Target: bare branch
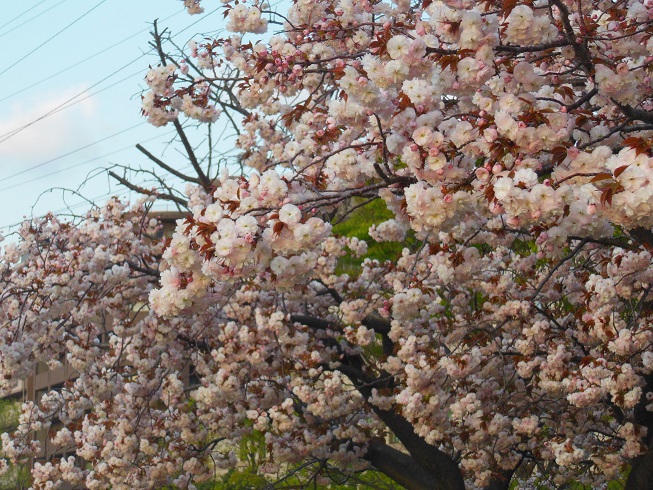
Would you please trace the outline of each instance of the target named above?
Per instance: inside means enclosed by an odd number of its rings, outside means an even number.
[[[163,162],[163,161],[156,157],[141,145],[137,143],[136,148],[153,162],[157,165],[173,175],[185,181],[192,182],[200,185],[199,179],[186,175],[176,170]]]
[[[177,119],[172,121],[188,156],[190,162],[198,176],[199,181],[206,191],[211,187],[212,183],[202,169],[197,159],[192,146],[189,141],[181,124]]]
[[[649,124],[653,124],[653,113],[645,110],[639,109],[634,108],[628,105],[621,104],[614,99],[611,99],[612,101],[625,115],[634,120],[638,120]]]
[[[547,275],[541,282],[538,286],[531,299],[533,302],[537,296],[538,296],[542,289],[549,280],[562,265],[569,260],[571,260],[583,247],[587,243],[588,239],[582,239],[579,244],[575,247],[573,251],[563,258],[557,262],[557,264],[551,269]]]
[[[382,472],[407,489],[412,490],[434,489],[441,488],[437,479],[415,462],[411,456],[380,441],[373,441],[369,446],[365,457],[375,468]]]
[[[109,171],[109,175],[115,179],[121,184],[131,190],[139,193],[145,195],[152,196],[157,198],[174,202],[184,207],[188,207],[188,202],[176,196],[169,194],[165,194],[138,186],[131,183],[126,179],[118,175],[111,171]]]
[[[498,52],[525,53],[536,52],[548,50],[553,48],[560,47],[569,46],[570,42],[566,39],[562,39],[550,42],[538,45],[524,46],[502,45],[496,46],[495,49]]]

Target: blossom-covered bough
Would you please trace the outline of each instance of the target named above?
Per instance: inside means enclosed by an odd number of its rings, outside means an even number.
[[[614,479],[627,479],[627,489],[648,489],[653,481],[653,232],[652,84],[653,4],[648,1],[404,1],[297,0],[283,16],[255,0],[224,5],[232,37],[191,46],[191,56],[181,64],[161,54],[161,66],[149,71],[142,111],[155,126],[175,122],[180,114],[204,122],[233,118],[243,175],[226,175],[193,191],[189,204],[192,214],[181,223],[163,254],[159,287],[148,293],[152,312],[132,326],[114,321],[109,350],[79,348],[84,324],[86,299],[73,292],[81,324],[63,324],[56,310],[50,322],[23,318],[39,305],[13,292],[7,296],[17,310],[7,318],[0,359],[4,378],[14,379],[26,373],[12,356],[16,344],[38,361],[66,351],[82,375],[62,394],[25,409],[23,429],[4,443],[15,459],[31,453],[30,431],[58,409],[66,427],[52,437],[91,465],[76,471],[70,459],[35,468],[37,482],[74,476],[91,488],[153,488],[168,482],[184,488],[210,478],[217,466],[231,463],[229,449],[252,430],[264,433],[269,473],[296,463],[313,462],[314,482],[326,477],[327,464],[351,473],[371,465],[407,488],[451,489],[559,486],[577,480],[595,489]],[[99,219],[125,235],[96,237],[106,248],[130,239],[127,251],[117,248],[104,268],[111,294],[126,319],[147,289],[136,276],[145,263],[121,258],[142,254],[132,228],[113,217]],[[366,243],[357,238],[333,236],[332,224],[379,198],[393,216],[370,227],[373,240],[414,244],[393,261],[365,259],[355,272],[343,273],[341,257],[366,255]],[[193,364],[202,386],[185,392],[178,375],[186,364]],[[270,17],[282,31],[263,43],[245,36],[265,32]],[[7,274],[33,274],[39,263],[35,252],[34,267],[11,266]],[[199,1],[186,0],[190,13],[201,13]],[[387,443],[390,432],[401,444]],[[60,291],[53,284],[52,305]]]

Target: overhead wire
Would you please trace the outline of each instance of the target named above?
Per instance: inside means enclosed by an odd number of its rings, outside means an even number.
[[[94,96],[112,88],[132,78],[142,72],[140,68],[139,70],[128,75],[103,88],[88,94],[82,98],[78,98],[81,93],[69,99],[63,103],[52,109],[46,114],[38,118],[23,126],[13,130],[0,136],[0,143],[10,138],[15,134],[27,128],[45,118],[60,112],[76,105]],[[94,87],[92,86],[82,92],[83,93]],[[107,81],[105,79],[101,81]]]
[[[53,215],[57,215],[63,212],[78,208],[87,204],[92,203],[97,200],[113,196],[118,196],[121,194],[117,192],[109,192],[89,198],[84,198],[84,201],[78,202],[52,212]],[[0,230],[5,230],[21,224],[28,219],[27,218],[8,225],[0,226]],[[153,180],[150,179],[146,179],[134,184],[136,186],[141,186]],[[184,171],[194,167],[190,163],[189,165],[182,167],[179,171]],[[125,188],[123,192],[131,193],[132,191]]]
[[[68,171],[107,157],[121,152],[134,147],[136,143],[131,144],[104,154],[75,164],[43,175],[41,175],[19,183],[0,188],[0,192],[11,190],[17,187],[32,183],[39,180]],[[138,141],[139,144],[145,143],[171,135],[175,131],[169,131],[147,139]],[[47,163],[52,163],[49,161],[39,165],[43,165]]]
[[[34,20],[65,2],[68,0],[62,0],[56,4],[39,13],[23,22],[16,26],[4,32],[0,33],[0,38],[16,30]]]
[[[132,61],[118,69],[75,96],[68,100],[31,122],[14,130],[0,136],[0,144],[11,137],[35,123],[55,113],[65,109],[73,105],[78,102],[66,105],[75,99],[124,69],[128,66],[152,52],[152,48]],[[142,125],[146,122],[141,123],[125,129],[89,144],[34,166],[1,179],[0,183],[53,162],[99,143]],[[0,189],[4,191],[25,184],[101,159],[129,148],[125,147],[102,156],[82,162],[46,175],[42,176],[8,187]],[[105,49],[58,72],[51,76],[55,76],[68,70],[134,37],[144,31],[140,31],[132,35]],[[101,5],[107,0],[101,0],[100,2],[72,22],[56,33],[43,43],[44,44],[50,41],[87,15]],[[218,11],[222,7],[218,7],[176,33],[171,38],[173,39],[201,21]],[[92,198],[91,201],[112,195],[114,193],[110,193]],[[0,227],[3,230],[20,224],[22,221],[13,224]],[[3,101],[25,90],[21,90],[0,100]],[[38,50],[42,46],[38,46],[24,57],[29,56]],[[0,71],[0,75],[2,75],[17,63]],[[115,85],[114,84],[84,98],[85,99]],[[78,207],[86,204],[90,201],[74,204],[73,207]],[[54,212],[57,214],[65,210],[71,209],[70,206]],[[163,19],[167,20],[182,11],[180,11]],[[27,88],[30,88],[48,79],[44,79]],[[136,185],[145,184],[152,179],[148,179]],[[45,2],[47,0],[42,0],[40,3],[32,7],[32,9]],[[160,135],[144,141],[150,141],[164,135]],[[191,168],[192,164],[181,169],[182,171]],[[16,18],[5,24],[6,26]],[[26,10],[21,16],[28,12]]]
[[[6,133],[0,135],[0,144],[6,141],[36,123],[64,109],[74,105],[69,103],[113,76],[132,64],[149,54],[153,49],[150,50],[142,54],[87,88],[57,106],[46,113],[26,124]],[[171,37],[173,38],[177,36],[202,20],[203,20],[214,13],[222,7],[218,7],[205,16],[192,23]]]
[[[49,111],[26,124],[4,134],[0,135],[0,143],[2,143],[36,123],[54,114],[74,105],[70,103],[93,88],[99,85],[134,63],[139,60],[142,56],[139,56],[111,73],[92,85],[61,103]]]
[[[12,68],[24,61],[37,51],[42,48],[54,39],[61,34],[92,12],[108,0],[99,0],[101,1],[58,31],[43,42],[39,44],[25,55],[14,62],[5,68],[0,72],[0,77]]]
[[[100,55],[149,30],[149,27],[148,27],[122,39],[107,47],[62,69],[31,84],[22,88],[19,90],[0,99],[1,103],[32,88],[52,79],[57,76],[62,74]],[[184,9],[182,9],[161,20],[164,22],[184,11]]]
[[[103,198],[119,195],[121,193],[115,192],[110,192],[104,194],[98,195],[91,198],[84,198],[85,200],[57,210],[52,212],[52,214],[57,215],[64,211],[71,210]],[[6,230],[21,224],[28,219],[26,218],[11,224],[0,226],[0,230]],[[152,182],[151,178],[135,183],[134,185],[139,186]],[[180,172],[193,168],[192,163],[179,169]],[[123,192],[131,193],[132,191],[128,189],[124,189]]]
[[[41,0],[41,1],[34,5],[29,8],[18,15],[14,17],[0,26],[0,30],[1,29],[5,27],[10,24],[24,15],[25,15],[40,5],[44,3],[49,0]]]
[[[99,195],[90,198],[84,198],[85,200],[57,210],[51,213],[57,215],[64,211],[71,210],[103,198],[120,195],[116,192],[111,192]],[[0,226],[0,230],[5,230],[21,224],[28,218],[26,218],[12,224]],[[150,182],[152,182],[152,177],[133,184],[136,186],[141,186]],[[179,172],[183,172],[194,167],[192,163],[179,168]],[[172,180],[179,180],[183,182],[183,179],[179,179],[178,177],[172,176]],[[124,189],[123,192],[127,192],[130,195],[132,191],[129,189]],[[146,142],[152,140],[163,135],[161,135],[144,141]],[[171,131],[165,134],[169,134],[174,133],[174,131]],[[208,152],[204,157],[205,159],[208,155]],[[119,151],[117,149],[114,153]],[[6,189],[0,189],[5,191]]]
[[[57,215],[64,211],[76,208],[99,199],[119,195],[115,192],[110,192],[89,198],[85,198],[85,201],[80,202],[52,212],[53,214]],[[18,225],[25,221],[25,218],[12,224],[0,226],[0,230],[5,230]],[[152,178],[149,178],[133,184],[139,186],[152,182]],[[178,172],[183,172],[192,168],[193,168],[193,164],[189,164],[180,168]],[[174,130],[161,135],[157,136],[143,142],[147,142],[162,136],[174,133]],[[132,193],[132,191],[125,188],[124,192]],[[179,178],[172,176],[172,180],[176,180]],[[205,158],[208,156],[208,152],[204,157]],[[114,153],[118,152],[117,149]],[[179,180],[183,182],[180,178]]]
[[[143,125],[147,123],[143,120],[142,122],[121,130],[117,132],[71,151],[59,156],[46,161],[39,164],[15,173],[9,176],[0,179],[0,183],[6,181],[15,177],[34,170],[35,169],[54,162],[63,158],[71,155],[90,147],[107,140]]]

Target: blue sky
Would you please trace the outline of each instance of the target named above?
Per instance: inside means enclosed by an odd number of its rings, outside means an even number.
[[[48,189],[63,187],[75,189],[99,168],[117,163],[135,166],[147,165],[147,159],[132,147],[139,142],[171,164],[187,165],[177,147],[165,145],[171,140],[170,128],[154,128],[145,123],[140,114],[140,94],[144,86],[143,78],[150,64],[156,66],[157,60],[149,50],[149,29],[153,20],[158,18],[160,27],[169,27],[178,45],[183,46],[191,39],[201,39],[201,33],[222,30],[224,22],[220,11],[210,13],[221,5],[215,0],[205,0],[206,13],[201,16],[190,16],[184,12],[182,2],[178,0],[31,0],[19,2],[5,2],[0,20],[0,129],[0,233],[8,234],[7,226],[19,222],[23,216],[40,215],[48,211],[61,211],[69,204],[75,212],[83,212],[85,207],[80,197]],[[127,193],[104,175],[91,178],[80,190],[88,198]]]

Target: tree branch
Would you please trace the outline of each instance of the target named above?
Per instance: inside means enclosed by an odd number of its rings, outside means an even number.
[[[124,262],[134,271],[138,272],[158,278],[160,277],[160,273],[158,270],[147,267],[140,266],[134,262],[127,260]]]
[[[551,42],[543,44],[528,46],[524,46],[502,45],[496,46],[495,49],[498,52],[527,53],[543,51],[554,48],[567,46],[571,44],[567,39],[562,39]]]
[[[395,344],[388,336],[391,326],[389,321],[376,314],[369,314],[362,322],[363,325],[373,330],[382,336],[382,343],[383,351],[386,356],[393,355]],[[335,329],[336,325],[325,320],[305,315],[291,315],[291,321],[301,323],[313,329],[318,330]],[[331,295],[331,291],[325,291],[327,292]]]
[[[184,207],[188,207],[188,202],[176,196],[169,194],[165,194],[155,191],[138,186],[131,183],[126,179],[118,175],[111,171],[109,171],[109,175],[115,179],[121,184],[129,189],[141,194],[155,197],[160,199],[172,201]]]
[[[634,410],[634,417],[636,423],[647,428],[647,434],[644,442],[648,447],[648,451],[634,460],[631,466],[631,471],[625,486],[625,490],[653,490],[653,413],[647,410],[648,401],[646,398],[646,394],[653,391],[653,373],[649,373],[645,377],[645,384],[642,388],[642,395]]]
[[[382,336],[382,344],[383,352],[386,357],[392,355],[395,351],[395,343],[390,339],[389,334],[391,329],[391,325],[389,321],[377,314],[370,314],[363,320],[362,324],[367,327],[370,328]]]
[[[158,158],[152,154],[140,144],[136,144],[136,148],[142,153],[149,159],[157,165],[173,175],[185,181],[194,183],[199,184],[201,183],[199,179],[186,175],[178,171],[166,164]]]
[[[629,235],[636,241],[646,248],[649,251],[653,251],[653,232],[650,230],[642,227],[638,227],[633,229],[629,231]]]
[[[206,191],[212,186],[212,182],[206,175],[202,169],[197,159],[192,146],[189,141],[181,124],[177,118],[172,121],[176,130],[188,156],[190,162],[198,176],[199,181]]]
[[[414,427],[402,416],[393,410],[384,410],[370,403],[372,410],[398,438],[410,454],[415,462],[432,476],[434,484],[427,487],[409,487],[413,488],[427,488],[431,490],[464,490],[464,480],[456,462],[448,455],[434,446],[428,443],[414,431]],[[372,395],[372,389],[389,381],[375,378],[371,378],[364,373],[362,361],[359,356],[345,356],[341,365],[336,369],[348,376],[358,391],[368,400]],[[290,321],[301,323],[316,330],[325,330],[335,327],[332,323],[322,319],[303,315],[291,315]],[[376,322],[382,328],[385,320],[371,317],[369,321]]]
[[[598,90],[595,86],[593,89],[588,92],[587,93],[572,104],[568,105],[565,106],[568,112],[569,111],[570,111],[578,108],[588,101],[598,93]]]
[[[570,15],[569,10],[562,0],[551,0],[551,4],[555,5],[558,9],[560,13],[560,19],[562,23],[568,43],[573,47],[575,54],[579,61],[585,69],[587,73],[593,73],[594,68],[590,54],[585,44],[576,41],[577,37],[576,33],[569,19]]]
[[[369,444],[368,450],[364,458],[372,464],[375,468],[391,478],[404,487],[409,490],[415,490],[434,489],[439,488],[437,479],[414,461],[412,457],[380,441],[375,441]]]
[[[372,329],[376,332],[380,334],[385,335],[389,334],[391,329],[391,325],[389,321],[376,314],[371,314],[364,318],[362,322],[363,325]]]
[[[630,473],[625,485],[624,490],[653,490],[653,449],[649,449],[646,453],[635,459],[632,464]]]
[[[489,484],[482,490],[509,490],[511,480],[516,468],[511,470],[504,470],[493,476]],[[518,464],[516,467],[520,466]]]
[[[598,244],[610,247],[617,247],[629,250],[638,250],[638,247],[628,242],[626,236],[623,237],[623,239],[617,238],[592,238],[577,236],[572,235],[572,236],[567,237],[571,240],[584,240],[588,243]]]
[[[576,255],[583,247],[587,243],[588,239],[582,239],[572,252],[560,260],[558,262],[550,271],[547,275],[538,286],[531,299],[533,302],[544,286],[559,268],[566,262],[576,256]]]
[[[455,461],[448,455],[436,447],[427,443],[424,439],[415,433],[413,425],[402,416],[392,410],[384,410],[370,404],[374,412],[386,425],[401,442],[410,454],[412,460],[432,476],[432,484],[426,487],[408,487],[412,488],[427,488],[431,490],[464,490],[465,486],[461,471]],[[371,388],[366,386],[357,386],[358,390],[368,399],[371,395]]]
[[[627,116],[632,119],[638,120],[646,123],[653,124],[653,113],[643,110],[634,108],[628,105],[623,105],[619,103],[614,99],[611,99],[614,104]]]
[[[334,329],[335,325],[328,321],[314,317],[306,315],[290,315],[290,321],[300,323],[307,326],[312,329],[317,330],[321,330]]]
[[[196,348],[202,352],[206,353],[210,353],[211,349],[209,345],[206,340],[199,340],[193,339],[182,333],[177,333],[177,339],[185,344]]]

